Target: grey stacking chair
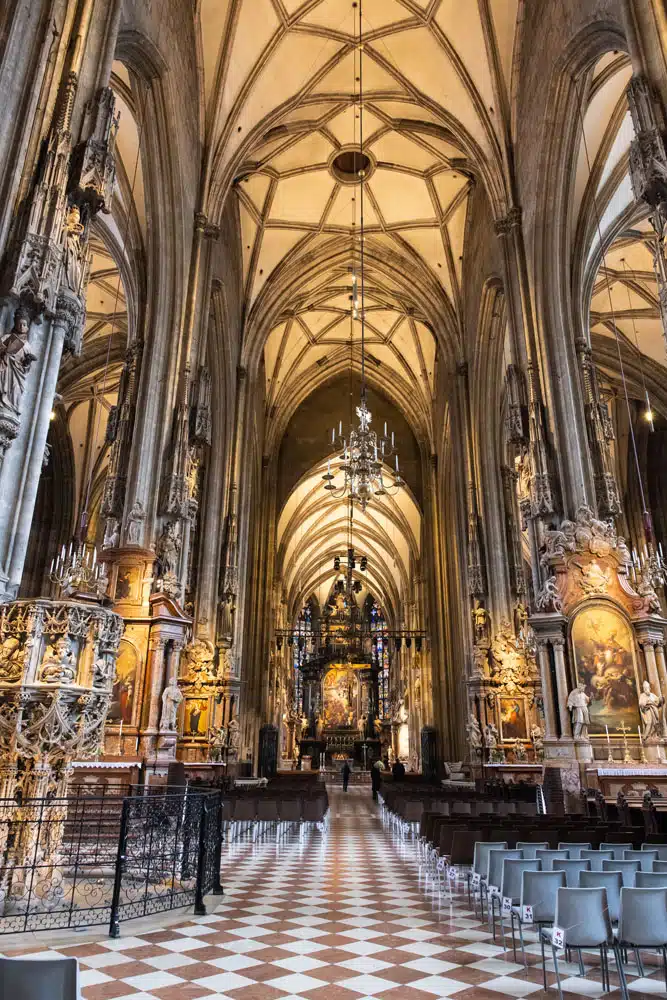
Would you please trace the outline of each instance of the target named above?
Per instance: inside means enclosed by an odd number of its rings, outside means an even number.
[[[0,957],[0,998],[19,998],[23,1000],[80,1000],[81,995],[79,986],[78,963],[76,958],[66,957],[54,959],[29,959]]]
[[[600,843],[600,850],[611,850],[614,854],[614,859],[619,860],[623,860],[624,851],[634,848],[632,843],[618,843],[605,841]]]
[[[612,851],[583,850],[581,853],[581,860],[588,859],[591,863],[591,870],[601,872],[603,863],[606,860],[610,861],[615,859]]]
[[[499,842],[485,842],[477,841],[474,845],[473,864],[471,872],[468,875],[468,887],[469,903],[471,902],[476,913],[475,893],[473,891],[471,900],[470,893],[472,878],[473,875],[479,875],[482,880],[486,877],[488,870],[488,855],[491,850],[496,849],[507,849],[507,841]],[[481,884],[480,885],[480,906],[483,919],[483,898]]]
[[[621,907],[617,939],[619,948],[632,948],[636,951],[640,975],[644,975],[638,952],[642,948],[654,949],[660,951],[662,955],[665,984],[667,989],[667,888],[632,888],[622,887],[621,892]],[[624,997],[628,997],[627,983],[622,965],[619,972]]]
[[[514,931],[515,920],[518,925],[523,957],[524,968],[527,965],[523,935],[522,918],[523,906],[532,906],[533,922],[540,930],[546,925],[553,924],[555,916],[557,896],[558,890],[565,886],[565,872],[528,871],[523,874],[520,901],[519,906],[512,908],[512,931],[514,956],[516,961],[516,947]],[[547,989],[544,947],[544,939],[540,936],[544,985],[545,990]]]
[[[639,871],[636,875],[635,888],[667,888],[667,872],[653,872]]]
[[[622,873],[624,887],[634,887],[636,874],[640,869],[640,863],[637,861],[625,861],[613,860],[613,861],[603,861],[603,871],[618,871]]]
[[[658,860],[653,862],[653,869],[652,867],[653,872],[667,872],[667,861],[662,861]]]
[[[569,852],[566,850],[554,850],[549,849],[545,850],[538,850],[536,853],[536,858],[542,862],[542,870],[547,871],[553,870],[553,862],[556,860],[569,860]]]
[[[566,875],[566,886],[573,888],[579,887],[579,876],[582,871],[590,871],[591,868],[590,861],[585,859],[571,859],[567,860],[561,859],[555,859],[553,862],[553,871],[564,871]]]
[[[558,889],[556,911],[554,925],[564,930],[564,946],[568,949],[576,949],[579,954],[580,973],[583,978],[585,971],[582,956],[582,949],[599,949],[600,955],[603,990],[610,991],[608,961],[608,949],[612,948],[620,978],[623,974],[619,950],[614,938],[607,903],[605,888],[565,888]],[[563,1000],[563,995],[556,947],[553,942],[553,929],[541,929],[540,936],[551,944],[552,953],[560,1000]]]
[[[665,845],[646,843],[641,844],[641,850],[657,850],[659,860],[663,861],[667,861],[667,844]]]
[[[486,893],[488,905],[487,917],[490,923],[494,913],[493,902],[494,897],[489,894],[489,887],[495,887],[499,892],[503,875],[503,864],[506,859],[519,860],[523,857],[521,851],[514,849],[504,849],[493,849],[488,852],[488,859],[486,875],[482,880],[483,889]]]
[[[594,870],[592,871],[585,871],[580,874],[580,880],[579,884],[581,888],[605,888],[607,896],[607,905],[611,922],[615,925],[618,921],[620,912],[620,891],[623,884],[621,871],[609,871],[605,872]]]
[[[564,842],[558,842],[558,850],[567,850],[569,853],[569,858],[573,860],[579,860],[581,857],[581,852],[584,850],[592,850],[592,843],[586,843]]]
[[[653,861],[660,859],[657,851],[645,850],[638,851],[636,850],[625,850],[623,860],[630,860],[639,861],[640,865],[640,870],[646,872],[651,872]]]
[[[545,850],[549,849],[549,842],[529,842],[517,841],[515,849],[523,851],[523,858],[536,860],[536,850]]]
[[[493,940],[496,941],[495,910],[495,901],[498,900],[499,915],[503,947],[505,947],[504,920],[502,909],[502,900],[509,897],[512,906],[518,904],[521,898],[523,874],[527,871],[535,872],[541,870],[541,864],[537,859],[514,858],[505,858],[502,868],[502,878],[500,888],[500,897],[493,897],[490,901],[490,911],[492,916],[493,932]]]

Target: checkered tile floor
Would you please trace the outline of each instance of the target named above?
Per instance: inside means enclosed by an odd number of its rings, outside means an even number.
[[[135,935],[124,925],[121,938],[59,947],[57,954],[77,955],[81,963],[83,995],[87,1000],[237,1000],[418,1000],[455,996],[459,1000],[497,1000],[501,997],[557,998],[555,987],[544,993],[535,937],[529,934],[527,971],[513,962],[510,935],[507,953],[470,911],[463,895],[440,901],[420,882],[414,844],[395,839],[382,825],[368,788],[353,788],[346,795],[339,789],[330,790],[331,822],[327,833],[233,846],[223,860],[224,898],[203,918],[184,917],[181,923]],[[581,979],[578,966],[561,965],[566,997],[602,997],[595,955],[586,956],[587,976]],[[661,972],[647,963],[646,976],[640,979],[629,966],[629,985],[633,998],[666,996]],[[607,998],[618,1000],[621,991],[613,988]]]

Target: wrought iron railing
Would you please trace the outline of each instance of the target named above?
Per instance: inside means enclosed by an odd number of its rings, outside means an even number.
[[[0,800],[0,934],[108,924],[111,936],[118,936],[121,921],[190,905],[199,913],[205,913],[204,896],[222,891],[219,881],[222,798],[220,793],[185,791],[135,795],[78,796],[24,801]]]

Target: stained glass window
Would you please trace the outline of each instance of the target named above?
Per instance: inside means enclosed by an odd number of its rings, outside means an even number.
[[[379,670],[378,677],[379,699],[379,715],[382,720],[388,720],[390,716],[390,682],[388,641],[386,635],[386,622],[381,608],[374,602],[370,610],[370,619],[371,629],[374,634],[373,650]]]
[[[307,649],[312,631],[312,607],[308,602],[303,608],[298,618],[293,632],[292,639],[294,678],[294,709],[300,716],[303,711],[303,700],[302,667],[307,655]]]

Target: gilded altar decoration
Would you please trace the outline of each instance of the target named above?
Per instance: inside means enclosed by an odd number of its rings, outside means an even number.
[[[624,617],[614,608],[597,604],[583,608],[573,620],[571,634],[578,688],[590,699],[588,710],[590,718],[589,731],[593,734],[604,734],[606,725],[613,732],[623,723],[635,733],[640,722],[637,694],[634,641],[630,626]]]
[[[212,643],[206,640],[197,639],[190,643],[183,651],[181,661],[185,669],[183,673],[185,683],[192,686],[193,693],[200,692],[203,688],[216,682],[216,674],[214,666],[214,649]]]
[[[535,682],[536,674],[535,663],[529,651],[519,643],[509,621],[503,619],[491,645],[491,679],[510,695],[524,691]]]

